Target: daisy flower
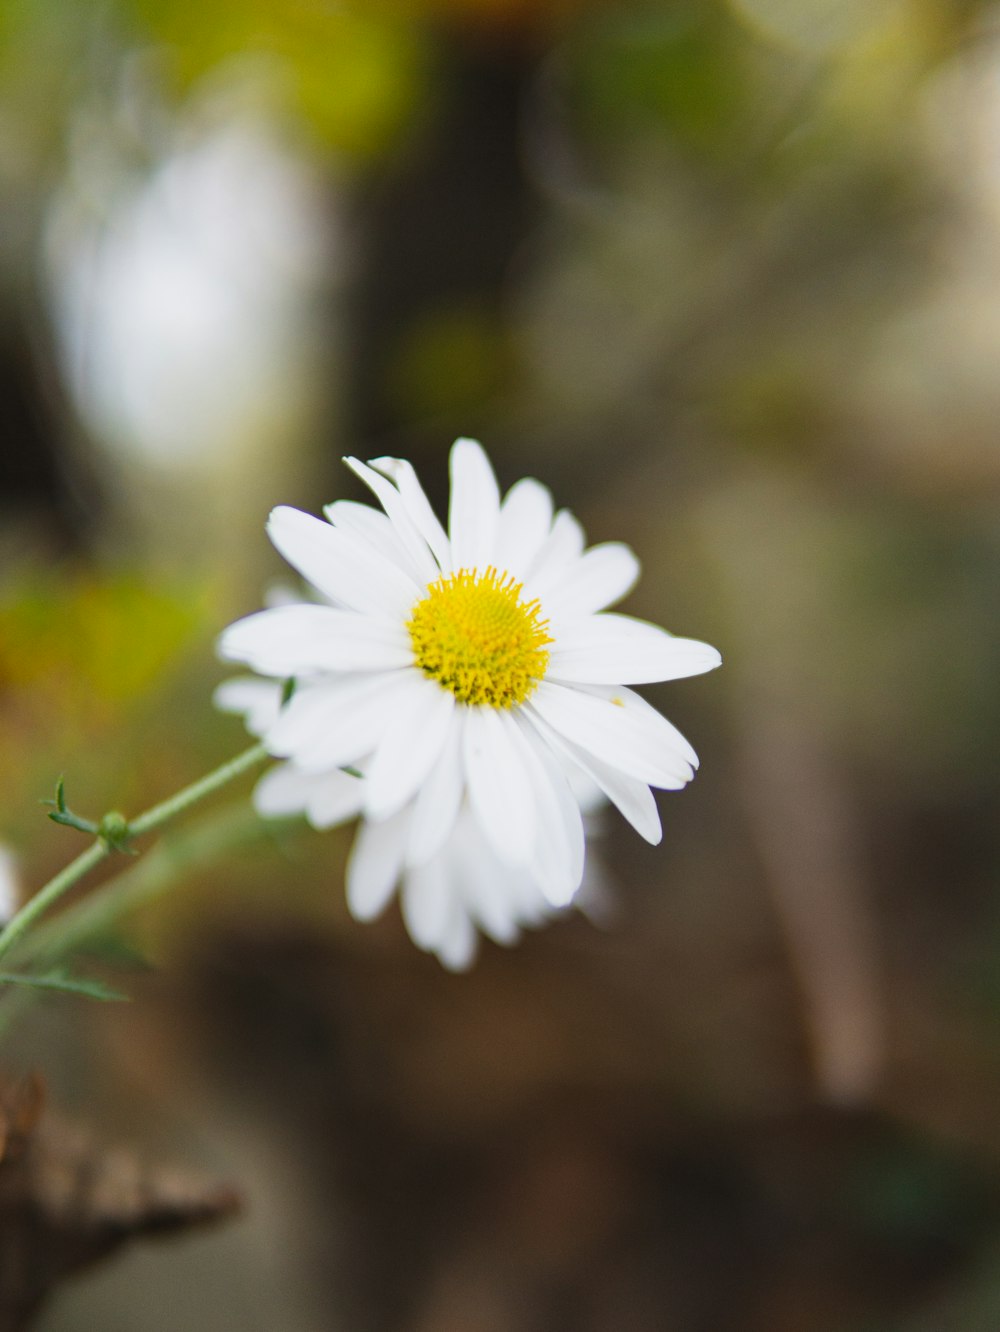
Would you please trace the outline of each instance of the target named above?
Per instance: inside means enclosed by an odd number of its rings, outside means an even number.
[[[348,902],[356,917],[371,918],[383,908],[402,877],[408,928],[415,939],[455,967],[471,958],[475,924],[497,937],[571,903],[583,878],[585,837],[576,778],[595,786],[650,843],[659,842],[662,829],[651,788],[680,789],[692,778],[698,757],[679,731],[627,686],[702,674],[721,662],[715,648],[607,610],[632,588],[639,563],[625,544],[607,543],[586,549],[582,527],[566,509],[555,513],[549,490],[531,478],[518,481],[502,499],[491,466],[479,443],[460,438],[452,448],[448,531],[439,523],[410,463],[392,458],[345,462],[369,486],[384,510],[343,500],[325,507],[325,521],[283,505],[267,521],[271,541],[325,602],[277,605],[234,623],[220,636],[220,653],[277,682],[294,677],[296,690],[282,707],[278,684],[251,680],[229,682],[219,703],[244,714],[271,754],[288,761],[262,778],[254,797],[261,813],[305,812],[313,824],[324,827],[361,813],[364,820],[348,868]]]
[[[498,858],[485,838],[467,803],[461,806],[446,841],[424,864],[407,865],[404,853],[416,804],[412,801],[401,817],[363,821],[348,862],[348,903],[354,916],[364,920],[373,918],[387,902],[398,881],[402,916],[412,940],[452,970],[465,970],[475,958],[480,932],[501,945],[516,944],[523,930],[544,924],[563,908],[549,899],[529,869]],[[336,769],[322,775],[301,773],[291,761],[276,766],[258,784],[254,797],[259,814],[270,817],[305,814],[315,828],[326,829],[361,815],[365,804],[364,761],[358,776]],[[284,689],[276,682],[242,676],[225,682],[216,689],[215,702],[222,710],[241,715],[252,734],[263,736],[280,714]],[[579,769],[566,773],[590,832],[596,825],[596,811],[605,803],[599,790]],[[573,899],[586,910],[600,907],[604,894],[603,877],[588,860],[582,890]],[[282,604],[292,604],[283,592]]]

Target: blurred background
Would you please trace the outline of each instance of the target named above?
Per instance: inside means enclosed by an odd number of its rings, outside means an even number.
[[[472,974],[456,978],[411,946],[394,906],[374,927],[352,923],[342,901],[347,832],[290,834],[214,863],[128,923],[129,942],[154,968],[127,977],[131,1006],[55,999],[24,1012],[2,1055],[8,1074],[40,1068],[60,1109],[146,1160],[192,1165],[240,1186],[245,1213],[212,1233],[131,1250],[54,1290],[41,1332],[347,1332],[990,1332],[1000,1326],[1000,910],[997,825],[1000,634],[1000,6],[981,0],[5,0],[0,9],[0,843],[27,891],[79,849],[38,807],[60,773],[81,812],[144,808],[246,745],[240,723],[212,712],[215,635],[284,573],[262,532],[268,508],[358,495],[341,454],[409,456],[442,506],[448,445],[458,433],[482,438],[504,484],[535,474],[583,519],[590,540],[628,540],[645,571],[625,609],[721,647],[721,673],[646,691],[699,749],[703,769],[688,792],[663,798],[664,845],[650,850],[613,815],[591,850],[606,880],[597,921],[570,915],[508,952],[487,943]]]

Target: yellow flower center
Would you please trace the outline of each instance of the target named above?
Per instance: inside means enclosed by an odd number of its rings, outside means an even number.
[[[483,572],[464,569],[430,584],[426,597],[415,606],[408,624],[417,666],[463,703],[507,709],[524,702],[543,678],[549,662],[548,643],[552,642],[538,600],[522,601],[522,584],[490,567]]]

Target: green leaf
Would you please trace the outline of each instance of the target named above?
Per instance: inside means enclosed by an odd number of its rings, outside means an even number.
[[[60,775],[56,784],[54,800],[42,800],[42,804],[52,806],[47,816],[53,821],[64,826],[70,827],[90,835],[97,835],[99,831],[97,824],[76,815],[68,808],[65,798],[65,786],[64,777]]]
[[[150,960],[118,934],[109,932],[96,935],[78,946],[79,952],[102,963],[124,970],[148,973],[156,969]]]
[[[107,1002],[128,1001],[128,996],[107,986],[102,982],[89,978],[73,977],[61,971],[56,971],[40,975],[29,975],[13,973],[0,973],[0,984],[18,985],[36,989],[49,990],[79,995]]]

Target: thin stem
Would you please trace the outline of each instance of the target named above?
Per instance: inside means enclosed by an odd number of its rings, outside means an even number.
[[[161,896],[191,869],[203,869],[234,850],[272,841],[282,828],[291,829],[302,821],[296,818],[286,820],[260,819],[246,800],[210,812],[159,842],[141,860],[131,863],[102,886],[102,890],[76,901],[54,919],[34,930],[23,942],[18,954],[22,966],[47,967],[57,963],[66,955],[108,934],[119,919]],[[0,1009],[0,1036],[6,1032],[33,1000],[33,991],[26,987],[4,987]]]
[[[160,827],[178,814],[267,758],[267,751],[259,743],[164,801],[152,807],[127,823],[124,837],[130,839]],[[20,909],[0,932],[0,958],[8,952],[28,928],[94,867],[109,855],[117,847],[103,837],[99,839],[61,871],[41,889]]]
[[[161,826],[181,812],[266,759],[269,754],[262,744],[257,744],[169,798],[146,811],[128,822],[128,833],[130,837],[140,836]]]
[[[208,813],[184,828],[167,836],[138,861],[133,862],[103,885],[101,892],[88,895],[67,908],[58,918],[44,924],[24,943],[21,955],[26,963],[41,958],[47,963],[108,932],[119,918],[162,895],[188,870],[204,867],[238,848],[273,840],[277,829],[286,824],[296,825],[300,820],[262,820],[245,800]]]
[[[55,876],[15,914],[0,933],[0,956],[4,955],[30,926],[87,873],[110,854],[112,848],[103,839],[99,839]]]

